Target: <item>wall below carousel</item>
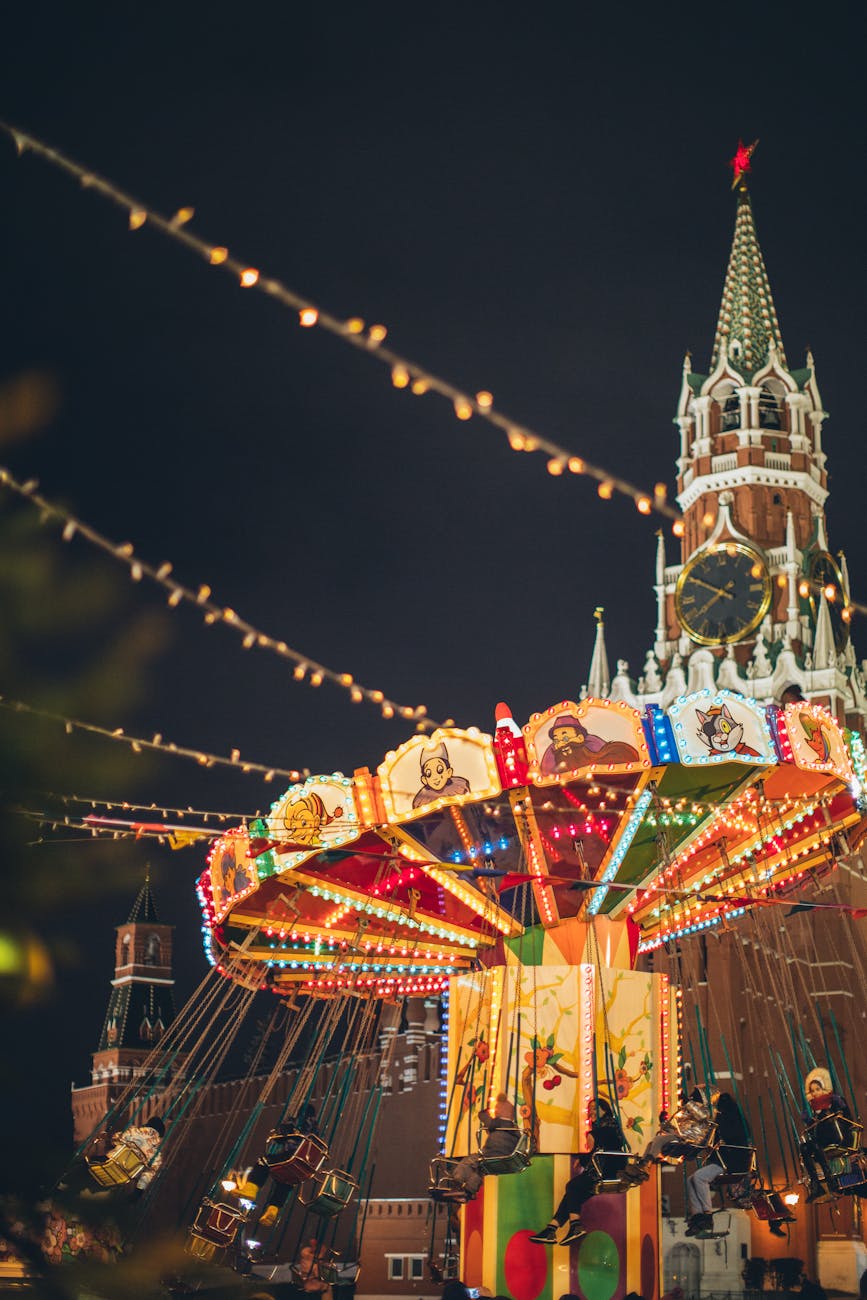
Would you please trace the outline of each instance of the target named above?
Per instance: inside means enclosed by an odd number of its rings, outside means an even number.
[[[727,1236],[704,1240],[686,1236],[686,1219],[667,1217],[662,1220],[660,1238],[660,1251],[663,1269],[663,1286],[666,1293],[679,1285],[687,1300],[719,1293],[740,1294],[744,1288],[742,1273],[745,1263],[751,1252],[751,1216],[743,1210],[725,1210],[714,1215],[714,1229],[718,1232],[727,1232]]]

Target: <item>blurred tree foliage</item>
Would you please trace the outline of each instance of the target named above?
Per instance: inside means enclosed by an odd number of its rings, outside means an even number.
[[[3,695],[48,711],[112,727],[122,724],[144,695],[149,665],[166,643],[167,622],[162,612],[132,605],[128,588],[102,561],[73,554],[61,541],[56,526],[41,526],[35,511],[7,501],[0,517],[0,607],[5,612],[0,631],[0,679]],[[126,797],[147,775],[148,757],[132,753],[126,746],[78,733],[68,735],[62,725],[4,709],[0,711],[0,742],[3,784],[20,807],[59,810],[62,804],[46,795],[78,793],[99,798]],[[12,890],[6,904],[29,916],[112,890],[129,896],[133,878],[124,869],[141,855],[130,855],[124,841],[117,841],[113,850],[87,852],[72,843],[66,850],[34,849],[23,857],[23,846],[40,838],[37,825],[25,822],[12,837],[18,848],[9,864]],[[86,869],[71,869],[71,864],[86,860]],[[72,817],[89,810],[69,808]],[[58,833],[46,830],[45,838],[57,838]]]
[[[143,847],[128,840],[94,841],[86,831],[54,831],[22,815],[21,808],[63,816],[63,803],[48,792],[106,799],[127,797],[145,788],[151,759],[105,739],[67,732],[62,724],[0,708],[0,786],[2,790],[3,908],[0,918],[0,997],[12,1050],[1,1053],[0,1084],[10,1137],[4,1140],[3,1182],[31,1192],[62,1167],[70,1152],[69,1075],[71,1042],[90,1045],[98,1028],[99,1009],[86,1005],[87,1020],[78,1015],[77,997],[92,977],[94,933],[100,932],[99,951],[110,952],[111,926],[122,920],[143,878]],[[127,725],[148,687],[149,670],[168,639],[168,619],[105,560],[87,550],[80,541],[64,544],[58,523],[41,520],[38,511],[0,486],[0,696],[53,712],[110,727]],[[45,376],[25,376],[0,386],[0,452],[36,432],[54,413],[57,393]],[[89,808],[67,809],[77,820]],[[98,1018],[91,1034],[86,1029],[93,1014]]]

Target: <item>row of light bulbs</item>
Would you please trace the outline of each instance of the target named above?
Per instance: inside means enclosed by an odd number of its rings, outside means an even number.
[[[263,276],[260,270],[232,256],[226,246],[211,244],[186,229],[196,213],[192,206],[183,206],[169,218],[140,203],[103,178],[32,136],[0,121],[0,128],[12,137],[19,155],[29,150],[74,177],[85,188],[94,189],[126,212],[129,228],[134,232],[149,224],[204,257],[211,266],[222,268],[237,277],[241,288],[261,290],[297,312],[299,324],[307,329],[317,325],[356,347],[364,348],[390,366],[393,385],[418,395],[435,391],[452,403],[457,419],[468,420],[476,414],[505,431],[510,445],[516,451],[547,453],[547,471],[555,477],[567,472],[586,475],[597,480],[598,497],[608,500],[617,492],[631,498],[642,515],[656,512],[671,519],[682,528],[678,512],[667,503],[667,485],[657,482],[652,495],[641,491],[635,485],[577,456],[530,429],[511,420],[495,409],[493,395],[485,389],[470,395],[382,345],[387,335],[387,326],[378,323],[368,327],[362,318],[337,319],[273,278]]]

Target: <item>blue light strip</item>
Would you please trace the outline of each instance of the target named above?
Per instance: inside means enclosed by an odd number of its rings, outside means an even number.
[[[639,942],[638,949],[639,954],[655,951],[666,943],[676,939],[709,929],[718,925],[724,920],[736,919],[746,913],[747,909],[742,907],[727,911],[723,917],[717,916],[703,919],[680,929],[666,931],[664,935],[651,940]]]
[[[653,796],[653,788],[649,786],[640,796],[624,829],[617,845],[600,879],[600,885],[607,884],[613,880],[637,832]],[[594,891],[587,908],[588,915],[595,915],[601,907],[608,892],[607,888],[599,888]]]
[[[441,1049],[439,1089],[438,1126],[438,1150],[443,1152],[445,1148],[449,1085],[449,1030],[450,1008],[450,992],[448,988],[441,993],[443,1013],[442,1019]]]

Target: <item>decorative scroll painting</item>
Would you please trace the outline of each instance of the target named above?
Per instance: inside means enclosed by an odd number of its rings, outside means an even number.
[[[216,923],[220,921],[234,902],[255,890],[259,883],[255,861],[250,856],[250,843],[246,829],[240,828],[228,832],[215,842],[208,860],[215,918]]]
[[[320,850],[339,847],[357,838],[361,831],[353,795],[353,781],[339,774],[310,776],[304,783],[290,787],[273,805],[268,816],[255,824],[254,831],[267,841],[267,852],[261,855],[262,866],[272,873],[281,873],[296,867]]]
[[[727,690],[713,691],[706,689],[680,699],[669,709],[680,762],[687,765],[733,762],[750,764],[773,765],[778,762],[763,706]]]
[[[854,775],[850,757],[842,731],[830,713],[819,705],[802,702],[789,704],[785,710],[786,727],[797,767],[831,773],[844,782],[851,782]]]
[[[624,1135],[633,1151],[642,1151],[649,1137],[656,1129],[658,1074],[656,1019],[654,1015],[654,977],[641,972],[604,970],[597,993],[596,1035],[596,1082],[599,1095],[607,1098],[619,1113]]]
[[[447,806],[455,806],[475,800],[495,797],[501,790],[491,737],[475,729],[440,728],[428,736],[416,736],[388,754],[378,769],[383,805],[389,819],[408,821]]]
[[[565,701],[551,707],[543,714],[534,714],[524,728],[530,779],[536,785],[560,783],[579,773],[596,771],[607,774],[636,772],[652,764],[639,712],[623,702],[588,700],[580,702]]]

